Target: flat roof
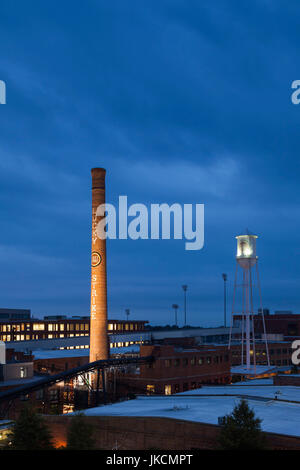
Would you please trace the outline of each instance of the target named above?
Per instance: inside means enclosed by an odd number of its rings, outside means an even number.
[[[45,359],[65,358],[78,357],[89,357],[89,348],[82,348],[80,349],[75,349],[41,350],[34,350],[33,352],[34,360]],[[127,347],[110,348],[110,353],[113,354],[138,353],[139,353],[140,349],[140,345],[131,345]]]
[[[161,417],[213,424],[218,424],[218,417],[231,413],[235,405],[239,403],[241,394],[248,396],[247,400],[249,405],[258,417],[262,419],[262,427],[264,431],[295,436],[300,436],[300,387],[260,385],[246,385],[239,386],[235,385],[215,387],[206,387],[176,395],[168,396],[140,396],[134,400],[108,405],[104,405],[94,408],[84,410],[84,414],[88,416],[120,416]],[[281,399],[289,399],[297,401],[297,403],[289,403]],[[275,392],[280,392],[278,400],[274,400]],[[227,396],[219,395],[226,392]],[[191,396],[197,394],[199,396]],[[234,396],[227,395],[234,394]]]

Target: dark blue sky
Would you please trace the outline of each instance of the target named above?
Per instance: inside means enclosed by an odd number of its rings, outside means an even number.
[[[91,218],[90,167],[101,166],[107,169],[108,202],[114,202],[119,194],[127,194],[129,203],[205,203],[205,248],[199,252],[184,251],[184,243],[179,241],[109,241],[108,249],[109,318],[124,318],[124,308],[131,308],[132,318],[148,319],[157,324],[172,322],[171,303],[183,304],[181,284],[188,284],[188,323],[212,326],[223,323],[222,272],[229,273],[229,309],[231,304],[235,263],[235,235],[247,227],[259,235],[258,249],[264,304],[272,309],[290,309],[300,313],[299,236],[300,224],[299,157],[300,107],[291,103],[291,82],[300,78],[300,6],[298,1],[260,0],[246,2],[175,0],[50,1],[2,2],[0,9],[0,78],[7,84],[7,105],[0,105],[0,222],[0,307],[31,308],[34,315],[57,314],[89,314],[90,232]]]

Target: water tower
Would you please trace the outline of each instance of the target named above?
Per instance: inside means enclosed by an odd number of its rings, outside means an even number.
[[[259,300],[259,306],[262,317],[263,326],[266,350],[267,364],[270,365],[268,348],[265,325],[259,276],[258,267],[258,258],[256,254],[256,245],[257,235],[251,234],[247,230],[245,234],[236,236],[237,242],[236,267],[233,301],[231,326],[229,344],[230,349],[232,338],[232,332],[233,316],[238,314],[241,318],[241,365],[246,367],[249,371],[252,369],[256,370],[255,334],[254,327],[254,288],[258,294]],[[237,309],[237,289],[241,287],[241,299],[240,304]],[[253,357],[252,363],[251,356]]]

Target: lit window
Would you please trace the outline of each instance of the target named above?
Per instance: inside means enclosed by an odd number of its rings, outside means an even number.
[[[26,378],[27,376],[27,367],[21,366],[20,369],[20,377],[22,378]]]
[[[42,324],[37,323],[33,324],[33,330],[36,331],[40,331],[45,329],[45,325],[43,324]]]
[[[153,385],[147,385],[146,388],[147,394],[150,394],[155,392],[155,386]]]

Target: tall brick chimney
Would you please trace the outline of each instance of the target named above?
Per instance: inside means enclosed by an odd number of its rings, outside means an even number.
[[[90,326],[90,362],[103,359],[107,359],[109,355],[109,350],[107,328],[107,287],[106,264],[106,241],[99,238],[96,231],[97,225],[101,219],[96,213],[98,206],[105,203],[105,178],[106,170],[102,168],[94,168],[91,170],[92,178],[92,234],[91,277],[91,303]]]

